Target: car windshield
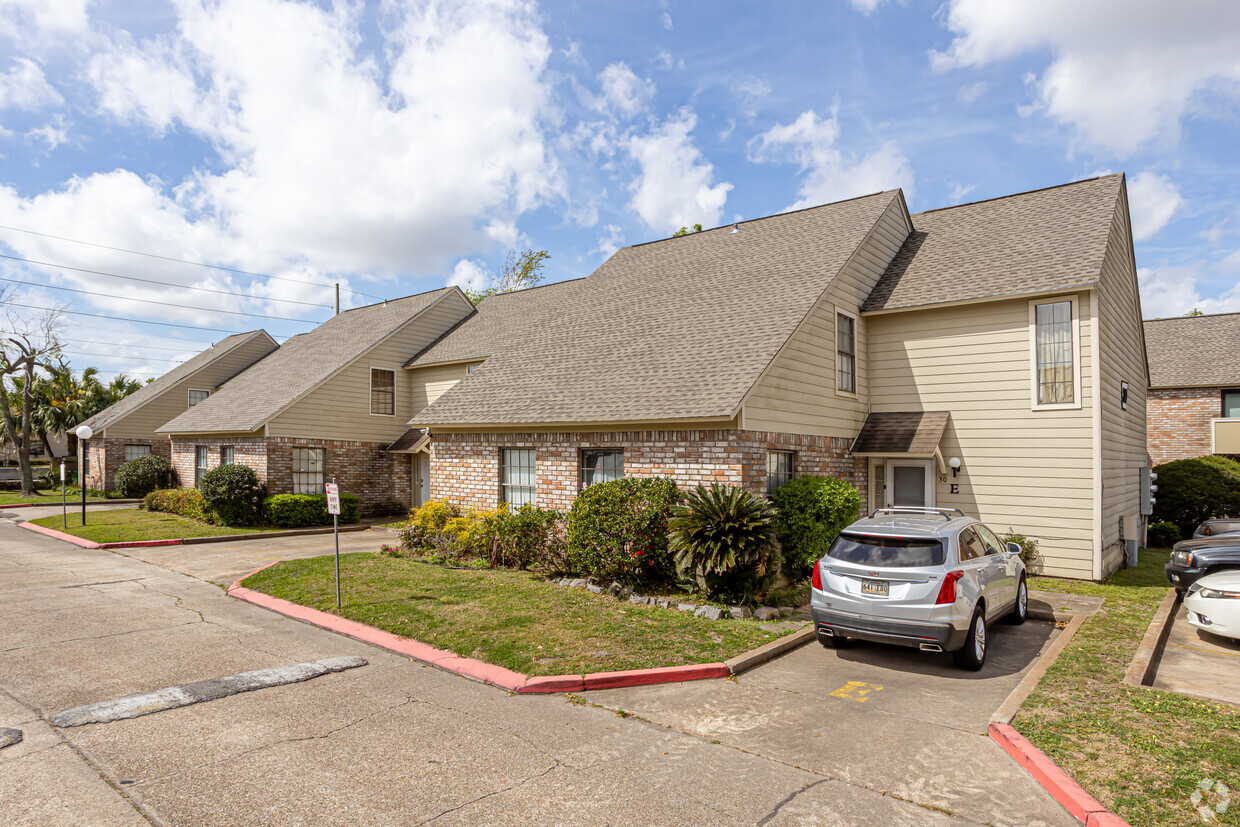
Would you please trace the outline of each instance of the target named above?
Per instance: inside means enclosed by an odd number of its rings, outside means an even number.
[[[925,567],[942,565],[945,560],[944,546],[939,540],[895,538],[878,536],[841,534],[835,541],[828,552],[828,557],[839,561],[874,567]]]

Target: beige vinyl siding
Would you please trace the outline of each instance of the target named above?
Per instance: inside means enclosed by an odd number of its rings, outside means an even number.
[[[354,359],[348,366],[271,419],[266,432],[271,436],[386,442],[392,442],[408,428],[407,423],[413,414],[413,379],[403,365],[410,357],[424,349],[470,312],[464,301],[450,298],[428,308],[391,336]],[[370,372],[372,367],[393,370],[395,374],[395,415],[371,415],[370,410]]]
[[[1147,464],[1146,401],[1147,379],[1143,333],[1135,273],[1130,254],[1129,221],[1122,198],[1112,225],[1098,291],[1100,370],[1102,493],[1102,575],[1106,576],[1124,564],[1124,550],[1119,540],[1120,518],[1128,516],[1132,527],[1139,518],[1139,470]],[[1121,381],[1129,384],[1127,411],[1122,408],[1120,396]],[[1124,539],[1134,539],[1130,533]]]
[[[411,409],[414,416],[436,401],[445,393],[466,377],[470,365],[482,364],[480,362],[473,362],[417,368],[408,371],[411,385]]]
[[[215,391],[223,384],[276,349],[276,344],[265,335],[259,335],[212,362],[171,387],[160,395],[116,422],[106,426],[105,433],[108,438],[148,439],[164,441],[168,438],[166,434],[156,435],[155,430],[189,409],[188,393],[190,389]]]
[[[1040,540],[1046,573],[1081,578],[1092,578],[1094,512],[1093,497],[1093,452],[1090,323],[1091,293],[1074,294],[1080,318],[1081,408],[1032,411],[1031,396],[1029,301],[1023,298],[985,304],[868,316],[871,407],[875,412],[950,411],[951,418],[940,446],[945,460],[955,455],[963,461],[958,477],[934,467],[936,506],[958,508],[1003,532],[1013,529]],[[959,494],[951,494],[952,483],[959,485]]]
[[[852,438],[865,420],[870,382],[867,361],[867,321],[863,317],[856,320],[856,394],[837,390],[836,365],[836,308],[854,317],[910,232],[903,201],[895,197],[887,210],[765,373],[745,401],[742,418],[745,428],[753,430]]]

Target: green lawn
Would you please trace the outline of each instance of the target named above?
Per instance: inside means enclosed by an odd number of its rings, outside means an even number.
[[[87,513],[86,526],[82,526],[80,511],[68,511],[68,529],[62,528],[62,517],[58,515],[30,521],[36,524],[71,534],[98,543],[103,543],[220,536],[283,530],[274,528],[226,527],[210,525],[171,514],[145,511],[134,508]]]
[[[355,553],[341,556],[343,608],[336,611],[332,556],[282,562],[244,580],[245,587],[341,616],[440,648],[527,674],[557,675],[722,661],[781,636],[752,621],[711,621],[671,610],[637,606],[610,596],[550,584],[533,574],[506,570],[457,571],[374,553]]]
[[[9,505],[25,503],[36,503],[42,505],[57,505],[61,503],[61,494],[59,489],[48,489],[40,492],[41,496],[24,496],[15,491],[0,491],[0,505]],[[75,502],[80,505],[81,491],[71,487],[67,493],[67,501],[71,507]],[[106,498],[88,495],[87,502],[108,502]]]
[[[1233,790],[1240,789],[1240,708],[1228,704],[1207,702],[1174,694],[1127,686],[1121,682],[1154,613],[1169,585],[1163,572],[1168,550],[1141,550],[1139,567],[1121,570],[1103,584],[1032,577],[1030,588],[1104,597],[1106,603],[1097,615],[1090,617],[1023,706],[1013,725],[1111,810],[1135,826],[1204,823],[1189,801],[1201,779],[1221,780]],[[1214,823],[1240,825],[1240,800]]]

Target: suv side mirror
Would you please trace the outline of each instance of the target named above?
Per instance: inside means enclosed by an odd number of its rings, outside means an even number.
[[[1007,552],[1011,555],[1018,555],[1022,552],[1022,547],[1018,543],[1012,542],[1008,542],[1006,545]]]

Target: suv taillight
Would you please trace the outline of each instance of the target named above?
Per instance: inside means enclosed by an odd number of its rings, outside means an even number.
[[[820,571],[821,567],[820,561],[815,561],[812,576],[811,584],[813,589],[820,591],[824,590]]]
[[[963,575],[963,571],[959,570],[948,572],[945,577],[936,600],[936,605],[954,603],[956,599],[956,583]]]

